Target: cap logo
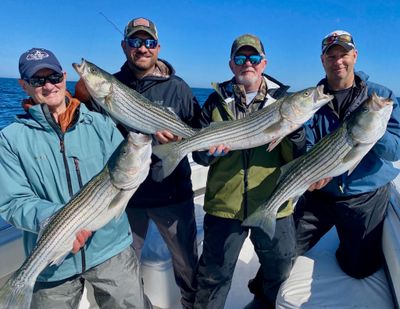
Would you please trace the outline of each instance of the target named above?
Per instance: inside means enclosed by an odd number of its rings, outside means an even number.
[[[150,26],[150,25],[149,21],[143,18],[138,18],[140,19],[136,19],[133,24],[134,27],[139,26],[151,27]]]
[[[49,57],[49,54],[44,51],[35,50],[34,52],[30,53],[26,56],[26,60],[34,60],[36,61],[41,60],[45,58]]]

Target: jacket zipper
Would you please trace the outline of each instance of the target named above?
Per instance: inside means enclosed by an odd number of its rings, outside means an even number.
[[[243,160],[244,178],[244,192],[243,196],[244,206],[244,212],[243,214],[244,218],[247,218],[248,214],[248,171],[248,156],[249,158],[248,150],[244,150],[243,153]]]
[[[63,158],[64,165],[66,172],[66,174],[68,189],[70,197],[74,196],[73,195],[72,184],[71,180],[71,176],[69,170],[68,164],[66,156],[64,140],[63,137],[60,137],[60,150],[62,154]]]
[[[79,161],[77,157],[73,157],[75,168],[77,176],[80,189],[83,187],[82,177],[81,176],[79,164]],[[81,253],[82,272],[82,273],[86,271],[86,264],[85,251],[85,247],[83,247],[80,249]]]
[[[73,157],[75,168],[77,175],[79,185],[80,189],[83,187],[83,184],[80,171],[79,162],[78,158],[77,157]]]
[[[67,180],[68,188],[70,196],[71,198],[73,195],[71,176],[69,170],[68,162],[67,160],[64,141],[63,137],[60,137],[60,150],[63,156],[64,168],[65,166]],[[79,163],[77,158],[75,156],[74,158],[74,162],[78,180],[80,188],[82,188],[83,187],[81,175],[79,167]],[[86,264],[85,251],[84,247],[80,248],[81,253],[82,273],[86,271]]]

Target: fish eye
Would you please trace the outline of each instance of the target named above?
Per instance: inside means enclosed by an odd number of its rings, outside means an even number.
[[[307,90],[304,94],[305,96],[309,96],[310,92],[308,91]]]

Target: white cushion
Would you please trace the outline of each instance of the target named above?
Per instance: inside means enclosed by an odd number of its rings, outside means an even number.
[[[317,245],[303,256],[298,257],[289,277],[281,286],[277,298],[277,308],[377,308],[381,309],[390,308],[394,308],[394,306],[388,282],[383,268],[367,278],[359,280],[346,275],[339,266],[336,259],[335,254],[339,242],[335,228],[334,228],[324,236]]]

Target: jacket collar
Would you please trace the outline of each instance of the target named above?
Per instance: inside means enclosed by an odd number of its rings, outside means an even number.
[[[253,100],[254,103],[262,103],[261,109],[264,105],[264,102],[269,101],[269,103],[273,102],[283,96],[286,92],[289,86],[283,84],[270,76],[266,74],[263,74],[263,80],[256,96]],[[212,83],[212,86],[219,95],[223,101],[228,104],[234,101],[240,106],[244,107],[246,102],[246,94],[243,86],[236,83],[234,76],[232,79],[219,84],[217,83]]]

